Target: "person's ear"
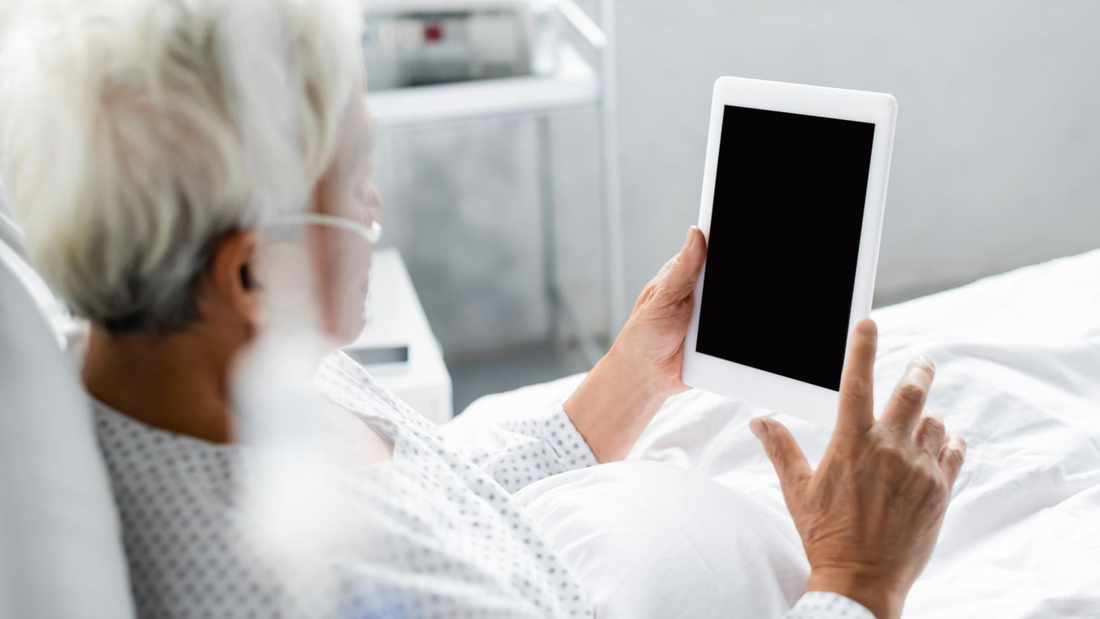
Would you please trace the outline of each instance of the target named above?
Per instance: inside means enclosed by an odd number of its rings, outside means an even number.
[[[219,313],[230,315],[234,317],[252,331],[260,324],[262,307],[260,295],[260,286],[256,276],[256,258],[259,242],[258,235],[252,231],[237,231],[228,235],[216,249],[209,266],[208,279],[210,301]]]

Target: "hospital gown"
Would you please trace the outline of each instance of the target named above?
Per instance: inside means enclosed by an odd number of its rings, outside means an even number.
[[[324,558],[328,587],[302,582],[288,588],[265,561],[266,555],[240,530],[244,475],[258,458],[254,448],[238,444],[218,445],[152,428],[95,402],[98,439],[105,455],[121,517],[132,590],[139,617],[313,617],[399,619],[467,617],[591,617],[595,615],[584,589],[510,495],[518,489],[553,474],[598,464],[585,442],[560,406],[535,419],[518,420],[500,427],[486,443],[466,454],[446,446],[438,428],[377,385],[359,365],[340,353],[328,357],[317,374],[317,387],[331,401],[355,413],[393,446],[392,461],[341,469],[335,482],[346,500],[339,508],[356,526],[351,528],[337,551]],[[807,593],[787,616],[791,619],[874,619],[863,607],[841,596]]]

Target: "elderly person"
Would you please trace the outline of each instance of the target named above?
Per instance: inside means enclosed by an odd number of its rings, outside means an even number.
[[[356,7],[345,1],[105,0],[75,4],[13,32],[3,73],[3,178],[26,233],[31,259],[72,309],[92,323],[82,375],[93,406],[122,521],[133,592],[141,617],[313,616],[320,607],[345,617],[591,617],[591,596],[511,496],[515,491],[548,475],[622,459],[668,396],[686,389],[678,374],[692,291],[706,254],[706,239],[698,229],[689,229],[684,247],[646,287],[611,350],[565,403],[538,418],[500,428],[495,441],[467,453],[452,449],[435,428],[374,383],[362,367],[334,351],[316,369],[316,387],[334,406],[323,425],[346,465],[340,473],[344,512],[370,533],[354,535],[323,563],[339,587],[301,591],[274,576],[236,519],[237,489],[250,454],[239,442],[232,389],[234,365],[254,346],[268,319],[261,296],[275,274],[257,266],[266,226],[289,216],[369,229],[381,214],[370,179],[369,124],[361,78]],[[932,552],[965,446],[922,408],[934,375],[930,361],[914,361],[879,421],[873,416],[871,387],[877,330],[867,320],[855,329],[843,375],[838,426],[820,466],[813,471],[786,428],[771,419],[751,423],[776,468],[811,569],[806,593],[787,617],[899,617],[906,594]],[[322,236],[311,259],[321,327],[335,347],[357,332],[371,244],[336,253]]]

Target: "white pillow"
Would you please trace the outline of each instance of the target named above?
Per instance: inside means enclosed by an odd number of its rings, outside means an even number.
[[[96,444],[91,411],[72,364],[68,363],[26,288],[14,272],[21,267],[16,252],[0,241],[0,617],[68,619],[124,619],[133,615],[118,519],[104,464]]]
[[[672,465],[643,461],[625,461],[554,476],[528,486],[516,495],[570,567],[594,603],[600,619],[644,619],[738,617],[766,619],[783,615],[803,593],[809,570],[799,537],[789,516],[746,494],[731,490],[698,473]]]

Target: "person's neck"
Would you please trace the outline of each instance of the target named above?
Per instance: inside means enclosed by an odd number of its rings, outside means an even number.
[[[209,334],[189,332],[160,336],[137,334],[111,334],[99,327],[92,327],[82,373],[83,381],[89,393],[104,404],[119,412],[153,427],[215,443],[230,443],[233,439],[233,419],[228,400],[228,373],[232,355],[225,345],[212,342]]]

